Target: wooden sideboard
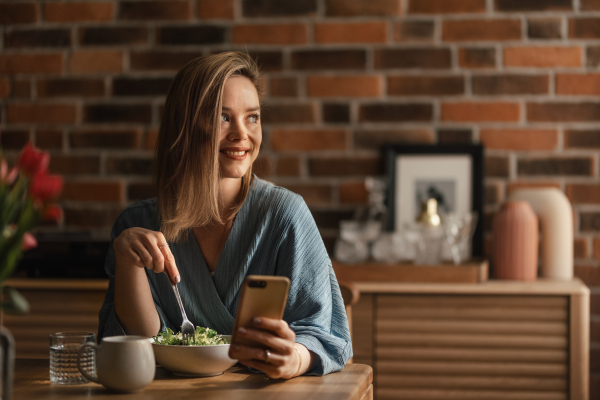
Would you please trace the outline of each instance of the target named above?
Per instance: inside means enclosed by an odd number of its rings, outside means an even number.
[[[25,315],[2,315],[2,324],[8,328],[16,339],[16,358],[49,358],[49,335],[56,332],[67,331],[80,331],[97,333],[99,321],[99,313],[108,285],[108,280],[46,279],[23,279],[8,279],[5,284],[16,288],[30,303],[30,313]]]
[[[360,292],[360,301],[353,306],[354,362],[371,365],[374,370],[375,397],[379,400],[396,399],[434,399],[489,400],[499,399],[548,400],[588,400],[589,370],[589,289],[578,280],[567,282],[539,280],[533,283],[494,281],[475,284],[460,284],[352,282]],[[31,314],[21,316],[3,315],[2,321],[16,337],[18,358],[47,358],[49,354],[49,333],[63,331],[82,331],[97,332],[99,311],[108,284],[108,280],[11,279],[6,283],[17,288],[30,302]]]
[[[352,282],[360,292],[360,301],[353,306],[353,327],[354,361],[373,366],[375,398],[379,400],[395,399],[428,400],[468,399],[588,400],[589,372],[589,289],[578,280],[566,282],[539,280],[532,283],[509,281],[492,281],[476,284],[441,284],[377,282]]]

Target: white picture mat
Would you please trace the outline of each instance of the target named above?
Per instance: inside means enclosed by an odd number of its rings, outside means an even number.
[[[405,154],[396,157],[395,208],[395,230],[399,232],[405,223],[414,221],[414,217],[419,211],[414,190],[415,182],[420,179],[449,180],[456,182],[455,192],[456,196],[454,203],[456,207],[455,212],[461,214],[471,211],[472,207],[472,158],[468,155],[410,155]]]

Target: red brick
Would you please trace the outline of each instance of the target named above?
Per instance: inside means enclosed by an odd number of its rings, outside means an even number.
[[[0,73],[8,74],[25,73],[63,73],[63,58],[62,54],[12,54],[10,55],[0,55]]]
[[[69,137],[69,143],[71,148],[89,148],[93,149],[104,148],[119,148],[123,149],[130,148],[139,148],[141,141],[141,134],[139,130],[129,129],[131,130],[124,130],[112,129],[110,130],[88,130],[72,132]]]
[[[432,41],[434,37],[435,24],[434,21],[399,21],[394,26],[394,41],[399,42],[422,41]]]
[[[551,129],[482,129],[480,132],[480,140],[487,149],[496,149],[521,151],[526,150],[555,150],[558,144],[558,131]]]
[[[464,102],[460,103],[443,103],[441,109],[441,121],[467,122],[469,121],[476,122],[496,121],[501,122],[517,122],[520,117],[520,108],[518,103],[502,102]]]
[[[443,144],[471,144],[473,141],[473,134],[471,129],[461,128],[442,128],[437,130],[438,143]]]
[[[232,42],[236,44],[275,44],[279,45],[294,44],[302,44],[307,43],[307,26],[303,24],[253,24],[251,25],[237,25],[233,27],[232,34]]]
[[[507,196],[511,194],[514,191],[518,189],[539,188],[555,188],[560,189],[560,184],[553,182],[538,182],[540,181],[532,182],[522,182],[517,181],[513,182],[509,182],[507,185]]]
[[[326,0],[326,16],[347,17],[356,16],[360,17],[367,16],[396,16],[402,14],[401,1],[395,0],[354,0],[350,1],[346,0]]]
[[[234,18],[234,0],[198,0],[197,6],[198,10],[198,18],[203,19],[229,19],[229,20]]]
[[[410,76],[394,76],[388,77],[387,83],[388,95],[410,96],[415,95],[458,95],[464,93],[465,80],[463,76],[437,76],[433,77],[425,76]]]
[[[33,23],[39,20],[39,9],[37,4],[33,3],[6,3],[0,4],[0,25]]]
[[[494,41],[517,40],[521,39],[521,20],[492,20],[486,19],[484,20],[449,20],[443,21],[442,28],[442,40],[447,41]]]
[[[287,187],[286,188],[302,196],[305,201],[308,205],[327,205],[331,203],[332,195],[332,189],[330,185],[320,184],[288,184],[283,186]]]
[[[143,148],[147,150],[154,150],[156,146],[156,144],[158,137],[158,130],[154,129],[149,129],[146,133],[144,140]]]
[[[271,131],[271,142],[273,149],[280,151],[303,151],[326,150],[343,150],[347,148],[347,136],[344,130],[323,129],[311,130],[280,130]]]
[[[345,204],[353,204],[358,203],[362,204],[367,203],[368,199],[368,192],[366,189],[364,181],[358,181],[356,182],[346,182],[341,184],[339,190],[339,197],[340,203]]]
[[[8,104],[6,107],[6,117],[8,123],[75,123],[77,119],[77,106],[69,104]]]
[[[565,192],[571,203],[576,204],[600,204],[600,185],[596,184],[567,184]]]
[[[600,10],[600,0],[580,0],[580,6],[581,10],[587,11],[592,10]]]
[[[307,92],[308,96],[321,97],[376,97],[382,95],[382,79],[378,76],[309,76],[307,79]]]
[[[382,43],[386,42],[387,36],[387,22],[346,23],[337,22],[335,23],[319,23],[315,24],[315,43]]]
[[[198,51],[132,51],[130,54],[130,69],[134,71],[176,71],[180,69],[192,60],[203,55],[203,53]]]
[[[432,120],[433,116],[433,105],[426,103],[367,103],[359,106],[359,121],[364,122],[403,122],[412,121],[427,122]]]
[[[104,205],[101,210],[96,207],[92,208],[68,206],[63,207],[65,221],[65,225],[84,229],[103,228],[110,228],[116,219],[122,212],[122,206],[120,205],[117,207],[108,208]]]
[[[272,175],[272,164],[273,166],[272,157],[264,155],[259,155],[252,165],[252,173],[256,174],[259,178],[266,179]]]
[[[556,74],[556,94],[573,95],[600,95],[600,74],[589,73],[587,74]]]
[[[558,176],[589,177],[593,175],[594,167],[594,162],[593,158],[587,157],[526,157],[517,160],[517,174],[520,176]]]
[[[124,200],[124,187],[122,182],[70,182],[65,182],[61,198],[62,200],[75,201],[102,202],[120,202]]]
[[[97,50],[99,51],[74,51],[71,55],[69,62],[70,71],[74,73],[120,73],[123,69],[123,51]]]
[[[315,122],[315,109],[313,104],[284,104],[270,103],[272,104],[267,104],[263,107],[262,116],[263,123],[267,124],[274,123],[272,124],[281,123],[311,123]]]
[[[494,68],[496,65],[496,50],[493,48],[460,48],[459,51],[459,65],[464,68]]]
[[[514,74],[502,74],[500,75],[477,75],[472,77],[472,93],[478,95],[505,95],[528,94],[549,94],[549,79],[548,75]]]
[[[589,258],[588,242],[586,239],[582,238],[575,238],[574,241],[574,258]]]
[[[526,104],[527,114],[527,120],[534,122],[557,122],[561,121],[568,122],[573,122],[600,121],[600,103],[588,102],[569,103],[565,102],[539,103],[530,102]]]
[[[146,21],[151,20],[188,20],[192,18],[192,5],[190,1],[171,0],[167,1],[121,1],[119,4],[119,19],[124,20]]]
[[[389,144],[401,145],[404,144],[433,144],[435,141],[434,133],[430,129],[422,128],[416,128],[412,129],[382,129],[376,130],[372,129],[366,130],[357,130],[354,134],[354,146],[358,149],[366,149],[379,150],[383,146]]]
[[[593,258],[597,260],[600,260],[600,238],[596,237],[595,237],[593,241],[593,249],[592,254],[593,252]]]
[[[577,67],[582,66],[582,51],[581,47],[572,46],[570,47],[529,46],[527,47],[509,47],[504,49],[504,65],[508,67]]]
[[[65,175],[96,175],[100,173],[100,156],[66,155],[58,155],[53,155],[49,167],[52,172]]]
[[[59,150],[63,148],[63,134],[62,130],[44,129],[37,129],[36,134],[36,138],[35,145],[43,149],[57,149]]]
[[[463,13],[484,13],[486,10],[486,4],[485,0],[429,0],[425,1],[421,0],[409,0],[408,11],[409,14],[440,14]]]
[[[541,11],[553,11],[562,10],[573,11],[573,4],[572,0],[495,0],[495,9],[499,11],[514,12]]]
[[[317,4],[315,0],[296,0],[292,2],[273,0],[241,0],[242,10],[242,15],[245,17],[277,17],[275,18],[286,17],[315,16],[317,11]]]
[[[31,81],[28,79],[16,79],[13,83],[12,89],[11,96],[17,98],[31,98]]]
[[[577,18],[569,20],[569,38],[584,39],[596,39],[600,38],[600,18]]]
[[[309,161],[309,171],[311,176],[365,176],[382,174],[382,165],[381,161],[378,157],[364,156],[350,156],[346,157],[331,157],[311,158]]]
[[[350,123],[350,105],[346,103],[322,103],[322,111],[321,115],[323,122],[330,123]]]
[[[0,78],[0,98],[5,98],[9,96],[10,92],[10,82],[8,78]]]
[[[586,285],[591,286],[600,286],[600,267],[583,265],[575,265],[575,276],[582,280]]]
[[[376,69],[398,68],[409,69],[446,69],[451,68],[451,53],[449,48],[437,48],[423,47],[421,48],[381,49],[376,49],[374,53],[374,63]]]
[[[565,138],[564,142],[565,149],[569,149],[573,148],[575,149],[579,148],[581,149],[600,148],[600,130],[596,129],[586,130],[577,130],[572,129],[564,131]]]
[[[295,77],[275,77],[270,79],[270,95],[273,97],[296,97],[298,94],[298,79]]]
[[[562,39],[562,20],[558,18],[537,18],[535,19],[529,19],[527,25],[527,34],[528,38],[535,39]]]
[[[10,129],[3,129],[0,133],[0,144],[3,150],[19,150],[23,148],[27,143],[31,141],[31,132],[28,130],[24,130],[20,129],[16,130]]]
[[[103,96],[105,92],[104,83],[104,79],[87,79],[65,78],[55,78],[51,79],[38,79],[37,84],[37,93],[38,97],[86,97]]]
[[[59,3],[53,2],[44,4],[44,17],[46,21],[55,22],[69,22],[92,21],[112,21],[114,13],[112,2],[89,2],[67,3]]]
[[[299,157],[291,156],[285,157],[287,156],[280,156],[277,162],[276,169],[276,175],[281,176],[300,176],[301,170],[301,160]]]

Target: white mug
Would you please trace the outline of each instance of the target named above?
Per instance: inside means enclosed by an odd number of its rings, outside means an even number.
[[[140,336],[113,336],[103,338],[100,345],[90,342],[84,344],[80,348],[77,359],[77,365],[80,372],[88,380],[98,383],[111,390],[123,392],[132,392],[139,391],[154,380],[156,364],[152,347],[148,339]],[[82,353],[89,348],[93,349],[96,353],[96,378],[92,377],[82,368],[81,363]]]

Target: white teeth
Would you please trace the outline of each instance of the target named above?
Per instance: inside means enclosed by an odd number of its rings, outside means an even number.
[[[235,156],[242,156],[246,153],[243,151],[225,151],[225,154]]]

